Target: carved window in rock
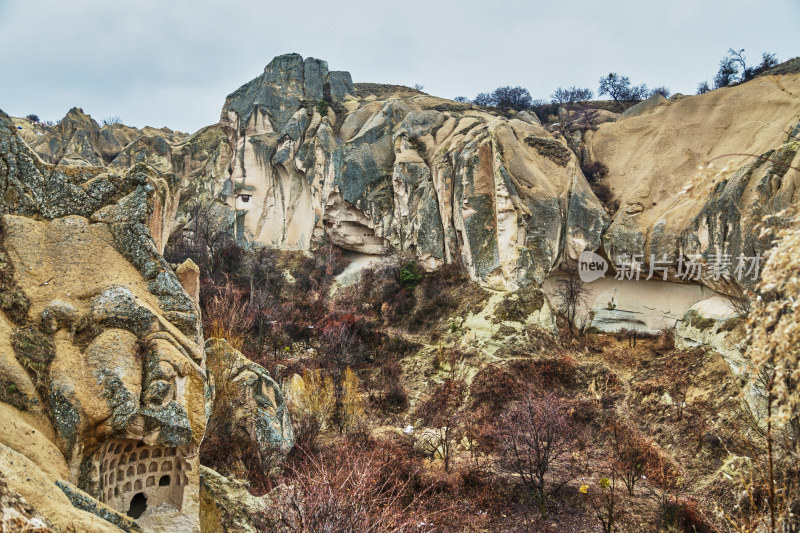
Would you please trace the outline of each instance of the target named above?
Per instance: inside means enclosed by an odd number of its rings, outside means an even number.
[[[184,487],[188,481],[185,472],[190,470],[191,466],[185,459],[194,455],[196,451],[193,446],[168,447],[156,446],[148,446],[139,441],[116,439],[106,443],[96,452],[91,465],[91,474],[88,487],[84,487],[89,493],[94,493],[99,500],[120,513],[127,514],[135,519],[141,516],[154,507],[159,507],[160,512],[173,508],[176,512],[182,509]]]
[[[238,210],[249,210],[251,206],[251,194],[241,194],[236,197],[235,202],[235,208]]]

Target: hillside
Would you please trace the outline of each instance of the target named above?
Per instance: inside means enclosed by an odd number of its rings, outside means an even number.
[[[800,509],[797,311],[800,77],[792,61],[744,83],[694,96],[654,97],[623,109],[604,102],[558,109],[549,117],[452,101],[399,85],[360,83],[318,59],[286,53],[222,101],[220,120],[192,134],[114,124],[101,126],[77,107],[49,129],[0,113],[0,410],[0,524],[40,531],[213,532],[298,531],[760,531],[795,530]]]

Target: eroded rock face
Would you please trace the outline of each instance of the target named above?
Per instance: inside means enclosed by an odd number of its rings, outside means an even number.
[[[733,273],[738,255],[752,257],[772,247],[771,237],[757,229],[764,216],[777,213],[790,206],[798,204],[799,166],[800,130],[796,92],[800,89],[800,75],[795,73],[784,76],[763,76],[738,86],[716,90],[702,95],[666,100],[653,98],[636,106],[617,121],[600,125],[584,144],[588,161],[601,162],[608,167],[607,181],[620,205],[603,237],[603,250],[614,263],[634,253],[644,260],[646,270],[652,255],[671,264],[670,279],[675,280],[678,255],[701,257],[704,262],[713,263],[723,254],[734,258],[732,267],[724,269]],[[721,279],[705,278],[697,281],[720,292],[732,292],[729,274]],[[743,277],[743,286],[754,285],[754,277]]]
[[[428,269],[461,259],[477,281],[507,289],[543,281],[549,271],[565,258],[576,259],[584,249],[597,249],[607,220],[606,212],[587,184],[571,151],[527,115],[509,119],[479,108],[411,92],[359,98],[347,75],[328,72],[325,62],[292,54],[273,59],[262,75],[228,96],[220,120],[232,148],[230,185],[218,189],[232,192],[219,197],[236,210],[236,229],[241,240],[289,249],[309,249],[326,238],[342,248],[375,255],[391,250],[415,252]]]
[[[230,426],[227,432],[231,437],[248,440],[258,445],[264,452],[277,451],[282,454],[288,453],[294,445],[294,435],[287,405],[281,388],[264,368],[249,360],[231,346],[224,339],[212,338],[206,342],[206,356],[215,381],[225,381],[225,395],[217,394],[217,401],[223,401],[229,409],[229,419],[224,422]],[[215,410],[215,415],[224,411]]]
[[[273,508],[279,503],[284,503],[291,491],[284,485],[280,485],[267,494],[257,497],[249,493],[247,484],[241,481],[223,476],[208,467],[200,466],[201,488],[201,524],[203,533],[257,533],[263,531],[280,531],[274,528]]]
[[[100,125],[80,108],[72,108],[60,122],[42,135],[30,139],[30,147],[48,163],[65,165],[102,167],[108,164],[114,164],[125,169],[139,162],[150,162],[160,155],[168,160],[172,145],[186,140],[187,135],[164,128],[159,130],[149,127],[141,130],[119,123]],[[142,150],[145,145],[149,150]]]
[[[0,115],[0,180],[4,187],[0,208],[2,233],[0,256],[0,346],[0,373],[6,393],[1,404],[5,413],[0,442],[26,457],[77,506],[113,523],[117,514],[137,518],[136,531],[199,531],[199,487],[197,451],[204,433],[210,398],[198,307],[159,253],[149,227],[164,184],[159,175],[141,164],[119,176],[97,168],[82,169],[62,164],[51,166],[39,160],[16,135],[6,115]],[[19,438],[24,426],[28,438]]]

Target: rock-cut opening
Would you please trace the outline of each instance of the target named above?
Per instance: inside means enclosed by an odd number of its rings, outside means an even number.
[[[96,452],[93,463],[96,468],[95,476],[87,488],[96,493],[102,502],[121,513],[125,513],[137,517],[148,509],[167,506],[180,512],[183,504],[184,488],[187,478],[184,472],[192,470],[185,458],[193,452],[193,447],[173,447],[151,446],[139,441],[115,439]]]
[[[127,511],[127,515],[134,519],[138,519],[144,512],[147,508],[147,498],[142,492],[138,492],[140,493],[135,494],[131,500],[129,510]]]

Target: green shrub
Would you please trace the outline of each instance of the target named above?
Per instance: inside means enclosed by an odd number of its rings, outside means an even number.
[[[413,261],[410,261],[403,266],[400,270],[399,275],[400,282],[405,288],[412,289],[416,287],[422,279],[423,276],[417,263]]]

